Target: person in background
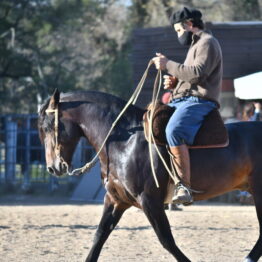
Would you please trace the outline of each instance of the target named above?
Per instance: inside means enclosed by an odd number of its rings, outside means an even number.
[[[261,104],[258,102],[250,102],[244,106],[242,114],[242,121],[260,121],[261,119]],[[237,196],[239,199],[240,203],[244,204],[247,203],[252,202],[252,196],[249,192],[245,191],[240,191],[238,195]]]
[[[244,107],[242,115],[242,120],[245,121],[260,121],[261,119],[261,104],[258,102],[253,102],[246,104]]]

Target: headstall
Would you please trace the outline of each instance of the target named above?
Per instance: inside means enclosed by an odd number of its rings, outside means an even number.
[[[60,160],[60,162],[66,165],[67,169],[67,174],[69,171],[69,167],[66,161],[62,158],[60,150],[61,148],[61,144],[60,146],[58,141],[59,131],[59,111],[58,106],[54,109],[47,109],[44,111],[48,114],[49,113],[54,113],[55,117],[54,125],[55,137],[55,153],[56,157]]]

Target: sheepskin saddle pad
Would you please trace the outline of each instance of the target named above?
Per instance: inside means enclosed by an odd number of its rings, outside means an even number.
[[[206,148],[225,147],[229,144],[228,134],[227,130],[224,124],[218,109],[214,109],[206,116],[203,123],[195,137],[193,145],[188,146],[191,148]],[[175,109],[168,106],[159,101],[155,104],[155,108],[153,111],[152,127],[152,131],[156,144],[161,145],[166,145],[167,143],[165,133],[165,129],[169,119],[175,110]],[[143,117],[144,131],[146,139],[149,141],[148,137],[149,133],[149,121],[153,106],[150,103]],[[153,138],[151,141],[153,142]]]

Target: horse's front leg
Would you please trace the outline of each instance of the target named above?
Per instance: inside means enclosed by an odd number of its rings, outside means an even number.
[[[112,203],[110,197],[106,194],[104,203],[104,207],[103,214],[101,219],[97,230],[95,234],[94,241],[88,256],[86,259],[86,262],[93,262],[97,261],[100,254],[102,248],[105,242],[119,221],[122,216],[123,212],[130,207],[124,204],[120,204]]]
[[[171,230],[170,225],[164,210],[164,204],[159,201],[160,200],[146,195],[141,196],[142,202],[142,208],[154,229],[154,230],[158,237],[163,247],[169,251],[179,262],[190,262],[190,261],[182,252],[177,246],[175,243]]]

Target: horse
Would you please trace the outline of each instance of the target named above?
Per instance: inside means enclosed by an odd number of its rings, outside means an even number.
[[[162,246],[172,254],[177,261],[186,262],[190,260],[179,248],[175,243],[164,208],[165,199],[168,193],[169,176],[157,153],[153,149],[153,157],[156,175],[160,187],[156,186],[152,173],[147,142],[145,138],[142,123],[142,118],[145,111],[131,104],[114,128],[105,145],[99,153],[99,158],[101,166],[101,178],[106,190],[103,213],[89,253],[86,262],[97,261],[103,245],[119,221],[126,210],[132,206],[142,209],[152,226]],[[235,190],[247,190],[253,195],[260,228],[260,234],[256,244],[245,259],[246,262],[258,261],[262,254],[262,239],[261,235],[262,207],[262,122],[240,122],[226,125],[229,136],[229,145],[222,148],[190,149],[191,167],[191,186],[197,191],[193,195],[195,201],[208,199]],[[39,113],[38,126],[40,137],[45,146],[47,170],[53,175],[60,176],[69,172],[73,152],[80,137],[86,137],[97,152],[112,124],[125,104],[125,101],[112,95],[94,91],[80,91],[68,93],[55,92],[43,105]],[[159,150],[166,161],[170,165],[168,153],[165,146],[158,146]],[[57,109],[57,120],[58,125],[55,129],[55,113],[49,113]],[[59,154],[55,151],[59,148]]]

